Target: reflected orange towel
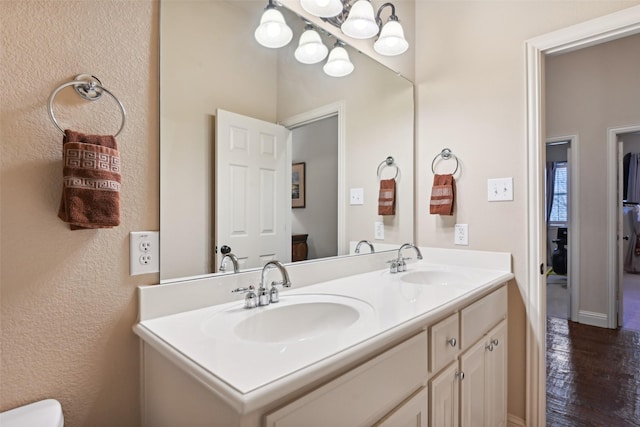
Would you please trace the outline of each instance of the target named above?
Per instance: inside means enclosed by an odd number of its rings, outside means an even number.
[[[114,136],[88,135],[66,129],[63,141],[63,190],[58,215],[62,220],[70,224],[72,230],[87,228],[108,228],[117,226],[120,222],[120,199],[119,194],[121,182],[120,158]]]
[[[380,183],[379,195],[378,204],[378,215],[395,215],[395,193],[396,183],[395,179],[389,179],[385,180],[381,180]]]
[[[455,196],[455,181],[452,174],[438,175],[437,173],[434,177],[433,185],[430,202],[430,214],[453,215]]]

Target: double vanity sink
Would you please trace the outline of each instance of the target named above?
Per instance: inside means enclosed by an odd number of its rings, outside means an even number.
[[[407,264],[407,271],[392,274],[388,268],[358,273],[303,286],[296,286],[296,277],[304,273],[304,265],[289,267],[293,287],[281,293],[279,302],[250,309],[244,308],[244,302],[235,295],[232,301],[141,319],[134,329],[151,351],[207,388],[213,397],[240,415],[259,412],[295,391],[308,389],[311,384],[321,383],[323,379],[406,338],[430,323],[497,288],[513,277],[510,271],[510,255],[496,254],[496,262],[488,262],[490,268],[481,268],[471,261],[471,266],[458,262],[447,264],[429,262],[428,249],[424,260]],[[198,298],[208,293],[205,289],[228,289],[240,283],[227,277],[225,281],[203,284]],[[156,286],[158,292],[169,286],[184,286],[184,282]],[[140,299],[145,298],[145,292],[153,292],[153,287],[145,287]],[[152,369],[143,369],[144,375],[152,375]],[[154,379],[145,377],[144,382],[153,383]],[[164,289],[168,295],[176,289]],[[465,260],[470,254],[463,254]]]

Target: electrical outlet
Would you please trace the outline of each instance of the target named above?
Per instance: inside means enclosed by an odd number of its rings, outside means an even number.
[[[468,224],[455,224],[454,237],[454,244],[459,245],[468,245]]]
[[[375,239],[380,240],[384,240],[384,223],[381,221],[376,221],[374,225],[374,235]]]
[[[152,273],[159,273],[159,232],[155,231],[144,231],[140,232],[130,232],[130,275],[136,275]]]

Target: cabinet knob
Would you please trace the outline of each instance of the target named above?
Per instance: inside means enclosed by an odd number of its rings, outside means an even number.
[[[499,343],[499,340],[497,339],[493,339],[491,342],[492,345],[496,347],[498,347]]]
[[[457,343],[457,342],[456,338],[451,338],[447,340],[447,343],[452,347],[456,347]]]
[[[464,380],[465,376],[464,372],[462,371],[457,371],[455,375],[460,381]]]
[[[494,345],[490,343],[485,346],[485,349],[489,351],[493,351],[494,347]]]

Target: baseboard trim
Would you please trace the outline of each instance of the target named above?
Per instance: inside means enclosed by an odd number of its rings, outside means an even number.
[[[608,326],[608,316],[603,313],[592,312],[583,310],[580,310],[578,314],[578,322],[584,324],[605,328],[609,327]]]
[[[507,426],[510,427],[526,427],[526,424],[524,420],[512,414],[507,414]]]

